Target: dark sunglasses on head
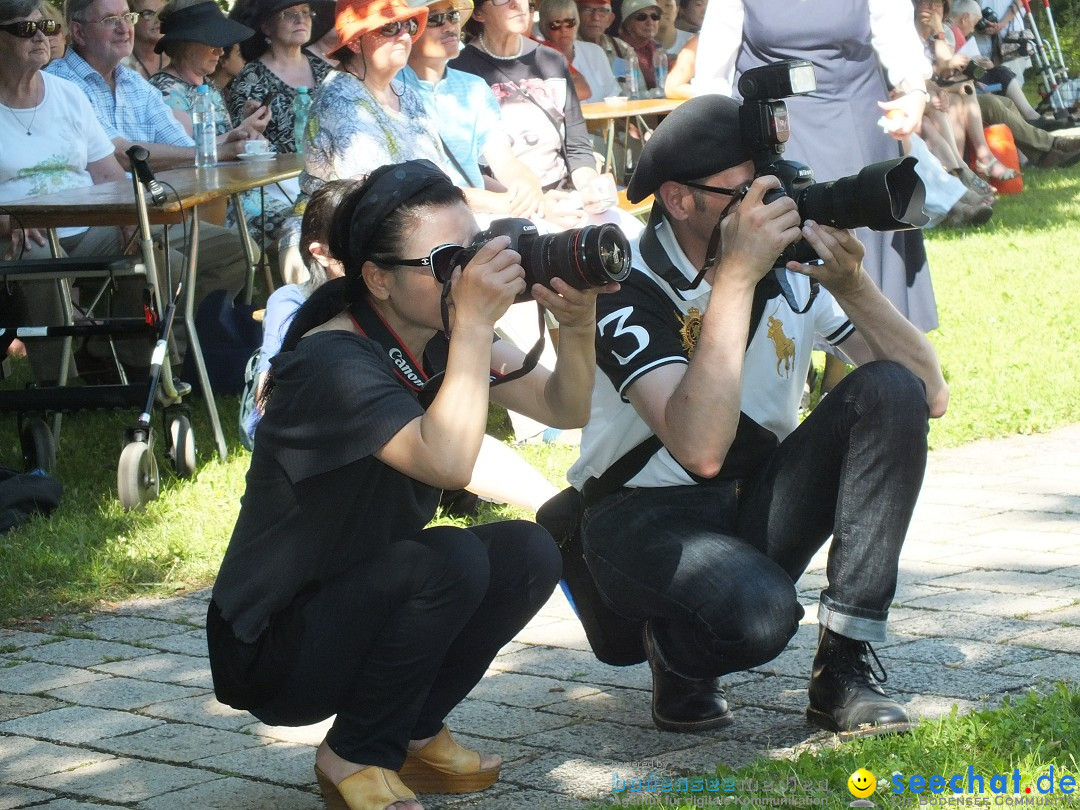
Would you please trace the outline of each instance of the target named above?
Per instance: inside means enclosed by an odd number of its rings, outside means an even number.
[[[661,14],[658,12],[646,12],[642,11],[633,15],[632,20],[639,22],[643,22],[650,19],[655,22],[661,20]]]
[[[28,20],[0,25],[0,30],[21,38],[33,38],[39,30],[47,36],[52,36],[61,30],[61,24],[54,20]]]
[[[401,21],[396,21],[383,25],[376,31],[384,37],[396,37],[403,29],[411,36],[415,36],[419,28],[419,24],[415,18],[411,18]]]
[[[460,11],[454,9],[446,12],[434,13],[430,13],[428,17],[427,26],[435,28],[443,26],[447,22],[456,24],[460,21],[461,17]]]
[[[391,258],[376,263],[386,265],[396,265],[410,267],[425,267],[429,269],[433,277],[441,283],[447,283],[458,264],[458,258],[465,248],[456,244],[443,244],[432,249],[428,257],[416,259],[407,259]]]
[[[557,31],[567,29],[572,29],[576,27],[578,23],[577,19],[569,18],[566,18],[558,20],[553,20],[547,23],[548,30],[553,31]]]

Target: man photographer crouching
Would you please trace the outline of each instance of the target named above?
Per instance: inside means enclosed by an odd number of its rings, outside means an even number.
[[[794,201],[786,195],[766,205],[762,197],[780,184],[774,176],[755,177],[751,151],[741,140],[737,102],[710,94],[689,100],[661,123],[645,147],[627,193],[631,201],[655,194],[653,218],[634,250],[634,270],[617,293],[598,298],[597,382],[579,459],[567,477],[586,494],[582,536],[587,564],[604,598],[620,615],[643,622],[644,646],[653,674],[652,717],[661,730],[696,731],[725,725],[733,720],[716,678],[766,663],[784,650],[804,613],[794,585],[817,550],[831,537],[826,587],[817,610],[821,631],[810,680],[808,719],[825,729],[854,734],[907,730],[910,721],[904,708],[885,695],[870,663],[877,660],[869,643],[886,639],[886,620],[896,584],[898,559],[923,477],[926,459],[928,418],[944,414],[949,393],[931,344],[882,296],[862,267],[863,246],[850,232],[801,221]],[[800,426],[796,414],[816,334],[862,365],[834,389]],[[824,261],[820,268],[789,262],[786,275],[802,303],[810,297],[810,272],[824,288],[804,314],[796,314],[780,294],[770,272],[783,250],[802,237]],[[591,504],[587,484],[654,433],[663,445],[623,487]],[[719,258],[694,287],[720,221]]]

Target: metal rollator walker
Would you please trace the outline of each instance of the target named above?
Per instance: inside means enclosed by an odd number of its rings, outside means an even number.
[[[161,413],[167,453],[179,478],[191,477],[196,467],[195,442],[184,394],[177,391],[169,361],[168,345],[180,301],[185,292],[186,267],[177,283],[173,286],[167,248],[164,252],[167,301],[163,302],[154,280],[158,277],[145,196],[149,192],[155,205],[164,202],[164,188],[154,178],[146,162],[149,154],[139,145],[127,150],[133,169],[132,182],[138,220],[139,256],[63,258],[55,228],[48,231],[54,258],[0,262],[0,279],[16,281],[20,278],[55,281],[60,296],[64,324],[0,329],[0,341],[6,347],[14,337],[27,341],[48,337],[64,338],[57,385],[0,392],[0,411],[17,413],[25,469],[41,468],[50,473],[54,467],[62,414],[84,410],[109,409],[137,409],[137,419],[123,430],[123,444],[117,467],[118,498],[125,510],[138,508],[157,497],[161,483],[154,448],[157,437],[151,415]],[[73,338],[102,337],[108,342],[120,384],[66,386]],[[138,276],[146,278],[142,317],[95,317],[93,310],[115,286],[119,278]],[[117,356],[113,338],[140,336],[156,339],[150,357],[148,379],[132,384]],[[87,309],[89,314],[76,323],[69,287],[65,282],[74,279],[101,281]],[[45,420],[52,416],[51,429]]]

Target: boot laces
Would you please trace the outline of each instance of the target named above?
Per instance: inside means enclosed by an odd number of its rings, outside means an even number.
[[[852,640],[851,646],[846,646],[844,655],[839,656],[838,666],[839,674],[852,676],[857,680],[872,683],[884,684],[888,681],[888,677],[884,667],[870,643],[866,641],[858,641]]]

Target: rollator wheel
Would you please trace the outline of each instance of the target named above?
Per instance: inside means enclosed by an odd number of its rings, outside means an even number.
[[[189,418],[185,415],[178,415],[170,421],[168,426],[170,438],[170,456],[177,475],[182,478],[187,478],[193,475],[196,467],[196,451],[194,437]]]
[[[25,419],[20,429],[20,440],[25,470],[41,469],[48,473],[53,473],[56,462],[56,446],[51,430],[43,419],[35,417]]]
[[[124,447],[119,461],[117,479],[119,500],[125,510],[138,509],[146,503],[157,498],[159,491],[159,479],[157,462],[152,450],[146,442],[138,441],[130,443]]]

